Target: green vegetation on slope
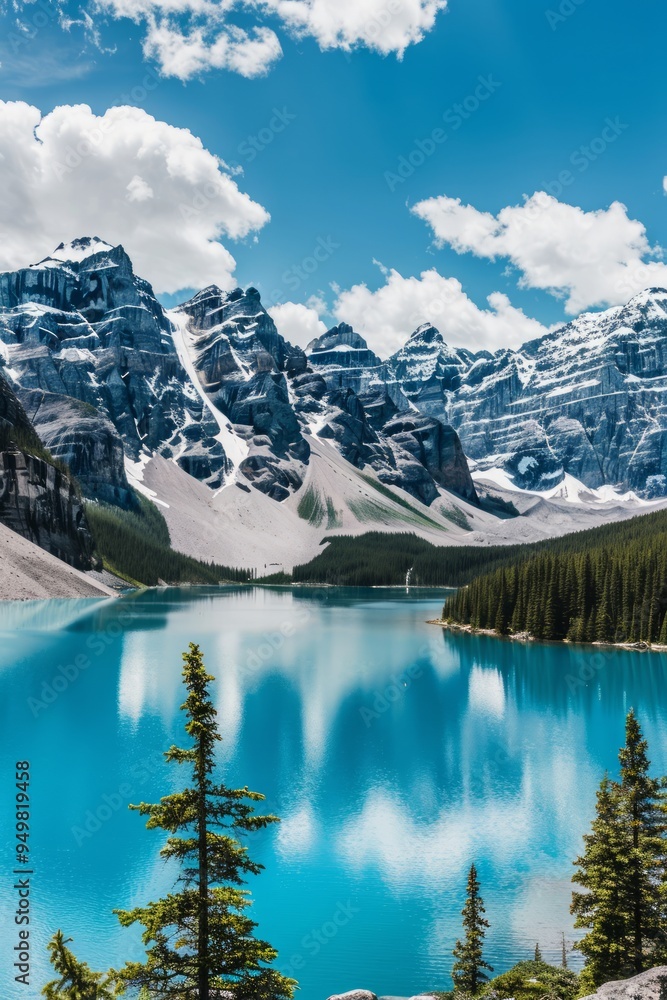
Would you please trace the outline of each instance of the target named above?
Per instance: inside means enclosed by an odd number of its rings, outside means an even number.
[[[362,474],[359,476],[365,483],[386,498],[390,500],[408,512],[410,516],[407,520],[416,521],[441,531],[447,530],[444,527],[422,512],[388,487],[380,483],[368,475]]]
[[[392,533],[370,532],[356,537],[342,536],[327,539],[327,547],[309,563],[294,567],[292,582],[349,586],[404,585],[408,570],[412,570],[410,580],[413,585],[430,586],[457,586],[472,578],[475,571],[485,570],[498,559],[507,559],[509,554],[506,547],[444,547],[436,546],[412,533]],[[284,578],[279,582],[289,582],[289,578]]]
[[[585,642],[624,642],[667,643],[667,510],[542,543],[539,548],[528,546],[513,550],[512,561],[478,577],[467,587],[448,599],[443,610],[443,617],[453,622],[504,634],[526,632],[539,639]]]
[[[321,525],[325,516],[325,509],[318,491],[311,485],[309,485],[302,497],[299,503],[297,510],[299,517],[318,528]]]
[[[138,510],[130,511],[99,503],[86,503],[86,513],[97,552],[107,569],[131,583],[155,587],[161,581],[171,584],[207,584],[216,585],[222,582],[245,582],[252,576],[249,571],[201,562],[171,549],[168,527],[157,507],[144,497],[137,495]]]
[[[443,505],[440,508],[440,512],[444,517],[464,530],[469,531],[473,530],[468,517],[462,509],[455,505],[450,508]]]

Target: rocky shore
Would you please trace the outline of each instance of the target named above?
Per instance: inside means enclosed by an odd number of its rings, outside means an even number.
[[[583,1000],[665,1000],[667,996],[667,966],[660,966],[644,972],[636,976],[626,980],[608,982],[604,984],[594,993],[580,999]],[[358,989],[330,996],[327,1000],[436,1000],[434,994],[419,994],[409,998],[385,995],[381,997],[368,990]]]

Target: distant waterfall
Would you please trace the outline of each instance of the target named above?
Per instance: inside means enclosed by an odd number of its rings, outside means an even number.
[[[406,588],[409,588],[411,579],[411,575],[414,567],[410,567],[406,574],[406,578],[405,583]]]

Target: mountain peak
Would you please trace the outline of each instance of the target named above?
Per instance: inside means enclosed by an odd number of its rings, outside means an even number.
[[[362,336],[355,332],[349,324],[341,323],[329,330],[324,334],[310,343],[307,348],[307,353],[329,351],[338,348],[367,351],[369,346]]]
[[[65,262],[73,262],[78,263],[98,253],[109,252],[115,249],[113,246],[107,243],[96,236],[93,237],[85,236],[76,239],[68,243],[62,242],[47,259]]]
[[[444,339],[439,330],[430,323],[426,322],[419,326],[411,335],[409,340],[419,340],[423,342],[432,343],[436,342],[444,345]]]

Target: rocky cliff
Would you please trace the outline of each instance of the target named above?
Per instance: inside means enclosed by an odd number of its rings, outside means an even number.
[[[421,423],[402,436],[397,426],[387,430],[384,424],[400,410],[380,385],[375,386],[372,372],[381,370],[382,364],[354,330],[343,323],[309,346],[307,354],[287,343],[262,305],[255,288],[224,293],[215,287],[205,289],[171,315],[182,341],[181,351],[191,358],[196,376],[210,403],[229,423],[229,430],[244,442],[245,450],[238,462],[238,473],[259,490],[280,501],[302,486],[309,460],[312,437],[329,442],[356,468],[372,467],[383,482],[403,488],[428,505],[438,496],[438,487],[448,488],[476,502],[475,490],[457,435],[436,418]],[[398,403],[407,409],[411,403],[402,395]]]
[[[556,484],[567,472],[594,489],[607,483],[650,496],[667,495],[667,290],[651,289],[633,298],[628,305],[597,314],[586,314],[552,334],[524,345],[520,350],[500,352],[493,357],[479,356],[461,377],[461,386],[455,391],[443,389],[441,414],[459,430],[466,454],[484,468],[494,465],[507,469],[520,487],[544,489]]]
[[[403,488],[428,505],[446,488],[475,503],[476,496],[466,457],[480,471],[499,467],[521,488],[546,491],[569,474],[593,489],[607,484],[651,498],[667,495],[667,291],[650,288],[623,307],[585,316],[519,349],[476,353],[450,347],[435,328],[426,324],[409,336],[404,347],[383,362],[351,327],[342,323],[311,343],[305,352],[288,344],[263,306],[257,290],[206,288],[173,312],[165,313],[148,284],[135,274],[125,250],[88,237],[59,248],[36,266],[0,275],[0,360],[45,444],[72,469],[87,494],[121,504],[132,503],[126,475],[157,453],[215,490],[236,480],[280,502],[300,489],[307,475],[313,439],[330,443],[352,466],[373,468],[382,482]]]
[[[20,389],[27,406],[34,410],[36,423],[77,477],[88,494],[122,498],[128,487],[118,461],[119,450],[136,462],[145,451],[164,453],[194,475],[217,486],[222,482],[227,462],[223,448],[216,439],[217,427],[183,370],[172,339],[170,323],[147,282],[136,276],[123,247],[112,247],[95,238],[84,238],[66,246],[62,245],[51,256],[32,267],[0,274],[0,337],[7,374]],[[87,404],[94,412],[72,409],[68,398]],[[112,460],[106,466],[98,462],[102,453]],[[49,397],[30,396],[28,390],[39,390]],[[58,398],[61,402],[62,426],[58,426]]]
[[[68,476],[48,458],[18,399],[5,380],[0,375],[0,521],[12,530],[78,569],[90,569],[93,546],[82,502]]]
[[[376,356],[366,357],[358,340],[354,342],[355,366],[342,362],[351,336],[335,338],[337,327],[324,338],[308,347],[309,362],[318,366],[328,384],[352,388],[360,394],[368,413],[380,413],[385,420],[390,409],[413,409],[456,430],[466,455],[481,470],[500,467],[523,489],[546,490],[560,483],[567,473],[594,489],[609,483],[622,491],[631,489],[648,498],[667,496],[667,290],[649,288],[626,304],[601,313],[584,314],[575,321],[518,349],[476,353],[449,347],[435,327],[422,325],[397,353],[379,365]]]
[[[310,357],[284,340],[253,288],[226,293],[210,285],[170,314],[165,314],[148,284],[135,274],[123,247],[113,247],[96,238],[83,238],[57,248],[51,256],[31,267],[0,275],[0,348],[2,363],[41,438],[53,454],[69,466],[87,495],[122,505],[133,503],[126,470],[136,473],[153,453],[168,459],[215,490],[233,481],[248,484],[279,503],[301,488],[307,473],[313,436],[330,442],[354,467],[373,467],[383,482],[399,486],[430,504],[443,486],[475,501],[475,490],[455,434],[443,428],[437,416],[409,429],[395,424],[385,433],[385,424],[411,404],[401,392],[390,394],[368,374],[382,369],[381,361],[352,328],[341,323],[311,348]],[[345,369],[345,378],[333,376],[338,366]]]

